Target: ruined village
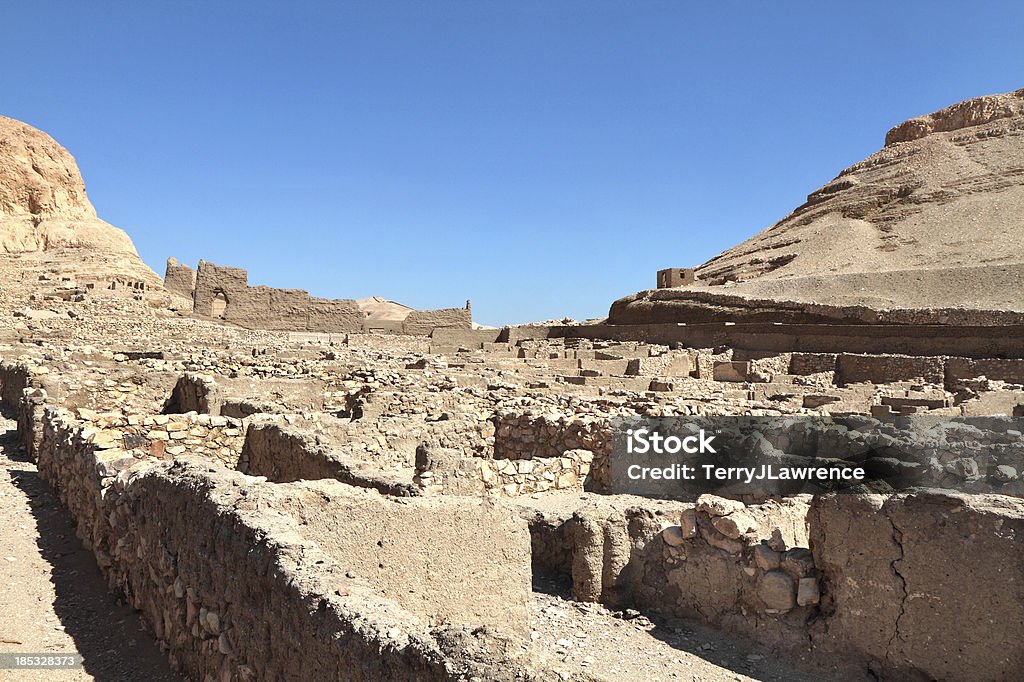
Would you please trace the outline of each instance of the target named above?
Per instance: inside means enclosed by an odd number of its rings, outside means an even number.
[[[86,660],[78,672],[0,671],[2,679],[152,679],[239,682],[255,680],[1013,680],[1024,668],[1024,302],[1024,90],[969,100],[892,128],[879,151],[823,185],[777,224],[703,264],[669,262],[648,277],[652,288],[613,301],[605,321],[480,328],[469,301],[439,301],[437,310],[415,310],[385,299],[327,299],[251,283],[242,263],[180,263],[170,254],[162,277],[141,262],[127,233],[98,219],[71,153],[44,132],[0,117],[0,395],[3,405],[0,651],[79,651]],[[638,496],[616,478],[616,419],[768,417],[788,427],[743,441],[763,461],[783,461],[802,448],[838,467],[863,467],[873,479],[856,491],[800,490],[759,496],[723,489]],[[78,552],[90,561],[63,575],[49,564]],[[989,229],[962,220],[984,202]],[[90,601],[75,591],[91,580],[102,587]]]

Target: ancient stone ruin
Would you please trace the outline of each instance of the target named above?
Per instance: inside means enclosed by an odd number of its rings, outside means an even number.
[[[472,329],[471,307],[468,301],[465,307],[421,311],[394,304],[402,314],[385,316],[375,315],[354,299],[332,300],[312,297],[304,290],[248,285],[248,273],[243,269],[200,261],[197,272],[171,258],[167,259],[165,285],[168,291],[191,300],[191,312],[196,317],[221,321],[249,329],[326,333],[367,332],[428,335],[436,328]]]
[[[1012,680],[1024,669],[1024,443],[1019,417],[1024,409],[1024,287],[1014,276],[1023,261],[982,264],[983,239],[972,258],[935,254],[936,273],[922,266],[923,287],[1003,271],[1003,285],[979,298],[909,292],[894,305],[880,305],[883,287],[896,286],[900,249],[924,250],[901,221],[915,211],[931,221],[930,208],[998,193],[1006,207],[1024,190],[1015,160],[1024,152],[1020,92],[966,103],[893,129],[882,152],[847,171],[776,228],[694,270],[671,269],[653,290],[615,302],[606,324],[473,329],[469,307],[417,312],[382,300],[316,299],[305,292],[249,285],[246,271],[202,262],[196,270],[169,259],[163,283],[146,273],[127,242],[112,250],[91,237],[53,251],[25,241],[22,221],[57,210],[61,226],[82,221],[104,234],[84,206],[81,178],[59,188],[31,185],[27,204],[0,203],[9,237],[0,273],[0,395],[10,436],[2,444],[8,471],[39,476],[58,499],[113,595],[135,610],[172,673],[192,680],[628,680],[673,679]],[[622,485],[619,441],[623,420],[673,420],[703,424],[740,418],[767,419],[771,428],[739,434],[741,455],[776,464],[816,460],[832,470],[865,469],[870,478],[852,489],[806,487],[761,493],[728,485],[642,494]],[[825,257],[802,249],[834,220],[867,221],[878,238],[872,262],[890,264],[868,292],[848,300],[826,286],[821,302],[806,293],[826,276],[810,267],[785,279],[778,273]],[[943,194],[909,171],[923,146],[949,154],[985,156],[980,176],[947,178]],[[4,145],[44,134],[4,118]],[[1019,210],[988,229],[1024,235]],[[28,182],[20,172],[3,175],[2,198]],[[867,281],[865,272],[844,265],[840,284]],[[53,156],[72,169],[68,152],[53,146]]]

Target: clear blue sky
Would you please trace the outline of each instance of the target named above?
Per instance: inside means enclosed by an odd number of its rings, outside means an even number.
[[[167,255],[192,264],[200,259],[249,268],[251,284],[304,288],[326,298],[381,295],[419,308],[457,306],[472,297],[476,320],[492,324],[552,318],[604,316],[612,299],[652,286],[657,268],[697,264],[775,222],[846,166],[879,149],[889,126],[965,98],[1024,87],[1024,3],[862,2],[583,2],[531,1],[301,2],[36,2],[4,3],[0,52],[0,112],[50,132],[77,157],[99,216],[129,232],[145,261],[161,275]]]

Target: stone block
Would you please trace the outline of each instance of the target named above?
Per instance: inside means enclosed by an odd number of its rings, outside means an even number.
[[[750,371],[750,362],[715,361],[713,368],[713,377],[715,381],[724,382],[747,382]]]
[[[761,578],[758,585],[758,595],[767,609],[779,612],[787,612],[796,606],[796,584],[793,577],[781,571],[773,570],[765,573]]]

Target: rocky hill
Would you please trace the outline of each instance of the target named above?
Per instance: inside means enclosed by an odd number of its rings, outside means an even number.
[[[47,134],[20,121],[0,116],[0,254],[5,268],[15,259],[18,266],[27,263],[60,263],[61,273],[93,275],[100,279],[118,277],[159,286],[160,278],[142,262],[129,236],[123,231],[99,219],[86,193],[85,185],[76,162],[68,151]]]
[[[806,202],[776,224],[696,268],[697,283],[686,287],[643,292],[614,302],[609,316],[612,323],[718,320],[782,315],[785,319],[811,321],[836,318],[851,321],[969,322],[987,318],[1015,321],[1024,309],[1024,89],[1012,93],[979,97],[897,125],[887,133],[883,149],[846,170],[807,197]]]

